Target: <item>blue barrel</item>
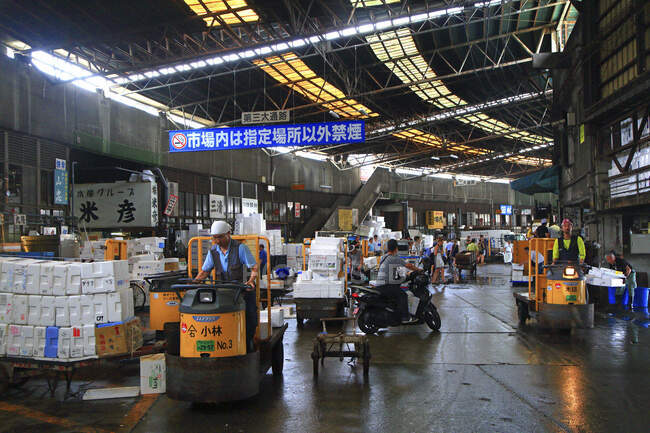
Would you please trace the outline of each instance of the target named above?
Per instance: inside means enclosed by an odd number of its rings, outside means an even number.
[[[609,304],[612,305],[616,304],[616,295],[617,287],[608,287],[608,296]],[[629,302],[629,296],[627,288],[626,287],[622,295],[623,296],[622,301],[622,305],[627,305]],[[646,296],[646,303],[647,301],[647,294]]]
[[[649,288],[636,287],[635,290],[634,300],[633,307],[640,308],[648,308],[648,296]]]

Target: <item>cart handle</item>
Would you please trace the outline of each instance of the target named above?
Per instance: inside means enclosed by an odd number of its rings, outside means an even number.
[[[170,287],[177,293],[177,295],[182,303],[183,298],[180,293],[181,290],[185,290],[205,288],[222,289],[235,290],[234,303],[237,303],[242,292],[251,286],[245,284],[237,283],[204,284],[193,284],[175,284]]]

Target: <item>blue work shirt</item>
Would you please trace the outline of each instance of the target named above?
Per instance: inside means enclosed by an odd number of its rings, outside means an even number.
[[[267,255],[266,250],[260,249],[259,251],[259,255],[260,265],[262,266],[266,264],[267,262]]]
[[[249,249],[245,244],[241,243],[238,248],[239,258],[242,263],[243,264],[250,268],[252,268],[256,263],[255,259]],[[219,256],[222,268],[225,271],[228,267],[228,257],[229,253],[228,251],[230,244],[225,254],[218,245],[214,246]],[[208,253],[203,264],[202,269],[203,271],[208,272],[212,270],[214,266],[212,254]]]

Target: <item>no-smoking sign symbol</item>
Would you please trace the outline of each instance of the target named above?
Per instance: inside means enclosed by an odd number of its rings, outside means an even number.
[[[187,138],[185,134],[181,133],[177,133],[172,136],[172,138],[171,143],[174,148],[179,150],[184,148],[186,146],[187,142]]]

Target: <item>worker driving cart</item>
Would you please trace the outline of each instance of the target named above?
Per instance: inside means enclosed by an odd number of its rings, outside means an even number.
[[[202,281],[209,277],[210,273],[214,268],[217,281],[243,283],[248,287],[243,295],[246,306],[246,345],[249,353],[254,351],[253,340],[258,322],[255,286],[258,270],[258,266],[253,255],[246,245],[231,238],[231,227],[225,221],[216,221],[212,224],[210,233],[215,244],[211,248],[207,254],[200,273],[195,277],[195,282]],[[251,270],[249,277],[245,279],[244,265]]]
[[[558,261],[567,262],[576,262],[583,263],[586,255],[585,245],[583,239],[577,235],[572,235],[573,224],[570,219],[565,218],[562,223],[562,229],[563,235],[561,239],[556,239],[553,248],[553,265]]]

